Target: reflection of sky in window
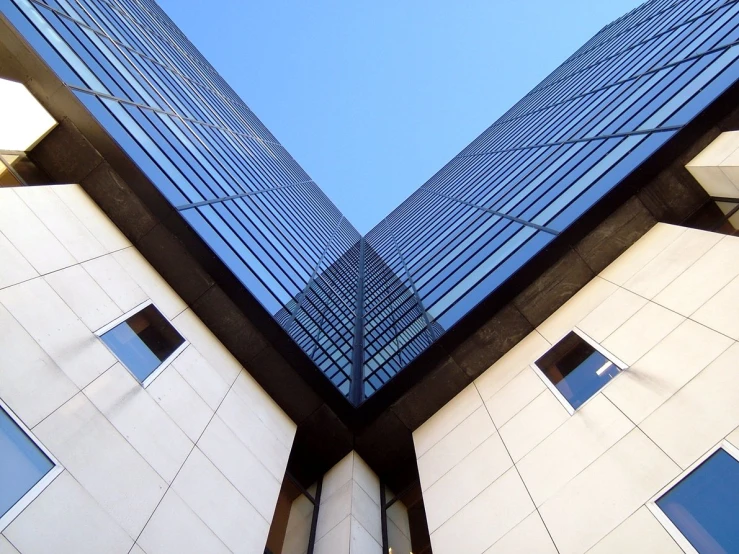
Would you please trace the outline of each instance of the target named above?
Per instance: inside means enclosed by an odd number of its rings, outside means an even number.
[[[58,0],[57,4],[72,17],[62,18],[42,2],[8,1],[4,14],[19,29],[110,135],[258,301],[287,328],[304,351],[331,377],[336,369],[345,369],[355,356],[350,347],[340,358],[333,355],[361,327],[359,317],[365,315],[370,332],[379,320],[393,319],[391,331],[357,337],[378,352],[398,352],[383,356],[387,379],[529,262],[557,233],[565,230],[664,143],[667,139],[737,79],[736,3],[701,0],[689,4],[661,0],[647,3],[608,26],[508,111],[365,236],[368,245],[379,254],[374,262],[360,264],[358,256],[342,259],[361,237],[259,120],[212,71],[206,61],[176,31],[165,41],[151,29],[162,29],[164,16],[138,10],[132,21],[126,12],[104,9],[99,2]],[[417,307],[437,330],[421,341],[414,340],[416,314],[405,318],[405,304],[370,296],[392,288],[401,281],[418,295]],[[314,274],[317,280],[337,280],[322,300],[303,299]],[[78,20],[90,21],[85,12],[95,13],[103,34],[92,33]],[[497,223],[500,214],[524,219],[525,226]],[[365,286],[362,310],[355,310],[359,278]],[[372,358],[365,358],[365,370],[376,370]],[[111,37],[133,48],[124,53]],[[191,204],[220,199],[210,206]],[[248,190],[247,197],[227,199]]]
[[[160,360],[131,328],[127,322],[123,322],[111,330],[107,332],[101,337],[104,342],[116,355],[120,360],[136,377],[141,383],[158,367],[163,360]]]
[[[4,411],[0,408],[0,516],[2,516],[53,468],[53,464],[47,457]]]
[[[576,410],[609,381],[619,373],[619,368],[598,351],[594,352],[568,374],[556,386],[557,388]]]
[[[739,553],[739,462],[724,450],[719,449],[685,478],[657,501],[658,506],[696,549],[701,554]]]

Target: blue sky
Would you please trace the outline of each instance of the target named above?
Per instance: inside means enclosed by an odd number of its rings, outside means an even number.
[[[162,7],[361,233],[365,233],[579,47],[606,24],[642,3],[635,0],[502,1],[498,0],[406,0],[361,2],[330,0],[159,0]]]

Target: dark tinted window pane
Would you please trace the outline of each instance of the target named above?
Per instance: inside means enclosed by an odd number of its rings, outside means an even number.
[[[11,508],[55,466],[4,410],[0,409],[0,518]]]
[[[536,362],[537,365],[575,410],[603,387],[608,382],[620,372],[619,368],[605,356],[572,331]]]
[[[24,154],[1,154],[4,165],[0,167],[0,171],[10,169],[8,173],[12,173],[19,178],[22,184],[31,185],[36,185],[49,184],[53,181],[42,171]],[[2,181],[3,174],[0,174],[0,181]]]
[[[0,187],[13,187],[23,185],[16,173],[11,168],[9,162],[14,156],[3,154],[0,157]]]
[[[126,320],[101,336],[105,343],[141,383],[185,341],[181,336],[153,305],[149,305]]]
[[[719,449],[656,502],[660,508],[700,554],[719,554],[739,552],[739,462],[724,450]]]

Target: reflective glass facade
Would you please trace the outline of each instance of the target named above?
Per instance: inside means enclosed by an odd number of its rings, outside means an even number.
[[[0,518],[5,514],[48,473],[52,470],[54,464],[2,407],[0,407],[0,451],[2,455],[0,459]]]
[[[739,461],[724,449],[720,448],[656,501],[657,505],[697,551],[702,554],[739,552],[739,527],[736,523],[739,516]]]
[[[491,292],[499,287],[739,78],[739,7],[734,0],[651,0],[603,29],[362,238],[303,170],[158,7],[150,0],[0,0],[5,15],[227,266],[342,392],[358,403],[376,391]]]

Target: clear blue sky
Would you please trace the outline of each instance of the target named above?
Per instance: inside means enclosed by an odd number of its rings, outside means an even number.
[[[159,0],[163,8],[347,217],[364,234],[549,73],[606,24],[642,3],[636,0],[536,0],[518,1],[486,0],[375,0],[367,2],[328,0]]]

